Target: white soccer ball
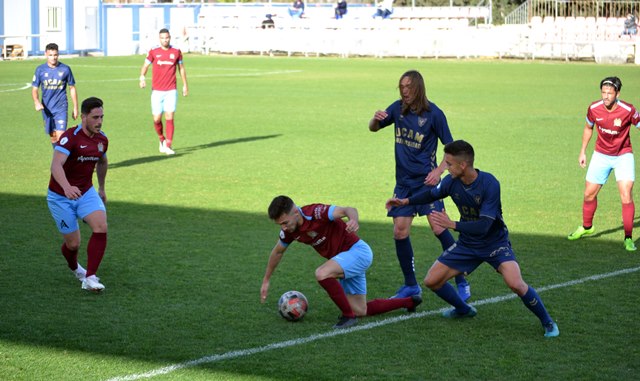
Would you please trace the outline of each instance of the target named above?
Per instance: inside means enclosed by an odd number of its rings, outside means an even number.
[[[288,291],[281,296],[278,302],[278,311],[283,318],[290,321],[299,321],[304,317],[308,309],[308,302],[305,296],[300,291]]]

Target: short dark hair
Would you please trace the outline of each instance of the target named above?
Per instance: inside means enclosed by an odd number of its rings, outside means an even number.
[[[295,205],[292,199],[285,195],[281,195],[274,198],[269,206],[268,210],[268,214],[270,219],[275,220],[282,216],[282,215],[290,212]]]
[[[165,33],[170,34],[169,30],[166,28],[162,28],[159,32],[159,34],[161,34]]]
[[[84,100],[81,105],[81,113],[85,115],[88,115],[93,109],[103,107],[103,101],[100,99],[96,97],[91,97]]]
[[[603,79],[600,83],[600,88],[601,90],[603,86],[609,86],[613,87],[616,91],[616,92],[620,92],[622,87],[622,85],[621,81],[618,77],[614,76],[610,76],[612,77],[607,77]]]
[[[473,165],[475,156],[473,147],[467,142],[463,140],[457,140],[452,142],[445,145],[444,150],[445,154],[448,154],[461,159],[471,165]]]
[[[50,43],[46,45],[45,50],[45,51],[52,50],[58,51],[59,49],[58,45],[55,43]]]

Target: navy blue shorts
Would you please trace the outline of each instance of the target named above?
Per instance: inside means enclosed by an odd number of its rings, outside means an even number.
[[[489,264],[496,270],[504,262],[517,260],[511,246],[510,242],[504,242],[498,245],[479,249],[466,247],[456,243],[443,252],[438,259],[438,261],[449,267],[457,270],[465,274],[469,274],[475,270],[481,263],[485,262]]]

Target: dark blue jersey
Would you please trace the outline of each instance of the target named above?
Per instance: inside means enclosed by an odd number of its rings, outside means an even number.
[[[427,174],[438,166],[436,155],[438,140],[443,144],[451,143],[453,139],[444,113],[434,103],[430,103],[430,111],[426,111],[419,115],[409,111],[405,116],[401,114],[402,102],[398,100],[389,106],[386,110],[388,117],[379,122],[380,129],[395,123],[395,151],[396,173],[396,183],[403,186],[414,187],[423,184]]]
[[[32,87],[40,87],[42,91],[42,103],[45,108],[53,114],[63,111],[67,112],[68,106],[68,102],[66,92],[67,85],[75,86],[75,81],[70,67],[60,62],[59,61],[57,66],[53,68],[49,67],[47,63],[37,66],[32,82]]]
[[[492,174],[477,170],[478,176],[471,185],[466,185],[458,178],[453,178],[449,175],[445,176],[438,186],[410,198],[410,204],[420,204],[427,203],[450,196],[456,205],[460,214],[460,221],[456,225],[456,230],[460,233],[458,240],[460,244],[470,248],[487,248],[509,241],[508,231],[502,215],[500,192],[500,185],[498,181]]]

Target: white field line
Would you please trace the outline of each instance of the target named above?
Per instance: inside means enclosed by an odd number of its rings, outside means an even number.
[[[264,71],[246,72],[228,73],[212,74],[190,75],[187,78],[201,78],[224,77],[254,77],[274,75],[285,74],[289,74],[302,72],[302,70],[275,70],[273,71]],[[32,88],[31,82],[25,84],[0,84],[3,87],[11,87],[8,89],[0,89],[0,93],[19,91]],[[86,83],[124,82],[129,82],[138,81],[138,77],[133,78],[110,79],[102,80],[84,80],[76,82],[81,84]]]
[[[333,330],[328,332],[290,340],[269,344],[264,346],[228,352],[220,354],[203,357],[198,359],[171,365],[142,373],[111,378],[107,381],[132,381],[149,378],[170,373],[178,370],[215,362],[249,356],[260,353],[278,349],[296,346],[320,340],[363,330],[367,330],[386,325],[408,320],[439,314],[451,307],[446,307],[441,309],[408,314],[359,325],[349,328],[341,330]],[[595,275],[566,282],[548,286],[537,288],[537,292],[542,292],[576,285],[640,271],[640,267],[634,267],[607,273]],[[484,299],[470,304],[474,306],[501,302],[516,298],[517,294],[509,293],[511,294]]]
[[[4,86],[11,87],[8,89],[0,89],[0,93],[10,92],[19,91],[32,88],[31,83],[26,83],[24,84],[12,84],[0,85],[0,86]]]

